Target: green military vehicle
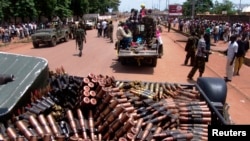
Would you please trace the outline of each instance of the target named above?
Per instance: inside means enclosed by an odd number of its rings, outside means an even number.
[[[34,48],[38,48],[40,44],[44,44],[54,47],[52,46],[56,46],[60,41],[65,41],[66,43],[69,39],[70,30],[69,27],[65,27],[62,25],[56,25],[56,26],[52,28],[40,29],[35,32],[37,33],[32,34],[31,37],[33,45]]]

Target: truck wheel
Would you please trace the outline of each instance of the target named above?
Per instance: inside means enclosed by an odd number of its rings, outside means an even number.
[[[163,45],[159,45],[158,52],[158,58],[161,58],[163,54]]]
[[[157,65],[157,58],[152,58],[152,62],[151,66],[154,67],[158,66]]]
[[[52,39],[50,43],[50,47],[51,45],[52,47],[56,46],[56,38],[54,37],[52,37]]]
[[[227,86],[225,80],[220,78],[204,77],[200,77],[197,79],[197,83],[198,85],[209,99],[213,102],[220,102],[224,105],[226,100],[227,92]]]
[[[67,33],[65,33],[64,41],[67,42],[69,39],[69,34]]]
[[[39,46],[39,44],[35,42],[33,42],[33,46],[34,48],[38,48]]]
[[[122,65],[126,65],[127,64],[126,59],[122,58],[123,59],[120,59]]]

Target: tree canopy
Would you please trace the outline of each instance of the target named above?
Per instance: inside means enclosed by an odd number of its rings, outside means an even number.
[[[216,0],[214,4],[213,1],[214,0],[185,0],[187,1],[183,3],[183,15],[189,17],[193,16],[192,13],[193,5],[194,7],[194,16],[198,14],[204,14],[205,12],[209,12],[211,14],[222,14],[222,11],[226,11],[227,14],[235,14],[236,11],[233,8],[233,3],[231,1],[227,0],[226,0],[222,3],[220,3]]]
[[[97,13],[102,14],[107,13],[109,8],[113,9],[113,11],[118,11],[118,8],[122,0],[0,0],[0,21],[8,21],[12,18],[20,17],[23,20],[29,18],[31,21],[38,20],[42,17],[46,17],[49,19],[56,15],[63,19],[69,17],[77,17],[77,19],[81,18],[84,14],[91,13]],[[186,0],[183,4],[183,16],[190,16],[195,15],[200,13],[209,12],[213,14],[221,14],[223,10],[228,14],[233,14],[237,11],[233,9],[233,3],[228,0],[226,0],[222,3],[220,3],[216,0],[214,4],[212,0]],[[194,8],[194,13],[192,13],[192,5]],[[194,1],[194,5],[193,4]]]
[[[120,0],[7,0],[9,1],[4,0],[0,0],[0,21],[8,21],[12,18],[14,18],[19,17],[23,19],[28,18],[31,20],[35,20],[39,19],[43,16],[49,18],[50,20],[53,16],[57,15],[61,18],[65,18],[75,16],[80,19],[84,14],[89,13],[96,13],[103,14],[107,12],[108,12],[108,8],[112,8],[114,10],[118,10],[118,6],[120,5]]]

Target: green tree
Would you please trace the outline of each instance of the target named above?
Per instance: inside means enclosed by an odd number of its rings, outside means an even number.
[[[85,13],[89,13],[89,1],[87,0],[72,0],[71,3],[70,7],[72,10],[74,16],[77,16],[77,19],[81,18]]]
[[[55,15],[59,16],[61,18],[66,18],[70,16],[72,16],[72,10],[70,8],[71,0],[57,0],[56,6],[55,9]]]
[[[187,1],[183,3],[183,15],[186,16],[192,16],[192,6],[194,1],[194,16],[198,13],[203,13],[209,11],[211,11],[209,10],[213,7],[213,3],[212,0],[187,0]]]
[[[14,17],[21,17],[23,21],[24,19],[25,18],[29,17],[29,19],[32,20],[35,18],[33,17],[37,17],[37,9],[36,11],[34,0],[12,0],[11,7],[12,5],[11,9],[12,7],[11,15],[14,15]]]
[[[72,11],[70,7],[71,1],[73,0],[34,0],[35,2],[36,7],[38,15],[38,19],[39,19],[43,16],[49,18],[50,21],[54,15],[55,17],[55,15],[63,19],[67,17],[72,16]]]
[[[237,12],[234,8],[233,10],[233,3],[231,1],[227,0],[226,0],[222,3],[220,3],[216,0],[214,6],[210,11],[210,13],[215,14],[222,14],[222,11],[226,11],[228,15],[229,13],[229,15],[231,14],[235,14]]]
[[[10,1],[0,0],[0,21],[2,21],[6,18],[8,18],[4,16],[7,16],[4,14],[10,11],[8,10],[10,5]]]
[[[51,18],[54,13],[55,15],[55,9],[57,1],[58,0],[35,0],[35,3],[38,15],[38,19],[39,19],[43,16],[49,18]]]
[[[42,16],[43,17],[47,17],[50,21],[54,15],[58,16],[62,19],[69,17],[75,16],[80,17],[85,14],[88,13],[95,13],[104,14],[108,12],[108,8],[112,8],[114,10],[112,11],[117,11],[120,4],[121,0],[0,0],[0,21],[7,21],[13,18],[19,17],[23,20],[27,18],[31,20],[40,20]]]

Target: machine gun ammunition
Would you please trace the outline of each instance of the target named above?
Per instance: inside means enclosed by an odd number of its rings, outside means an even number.
[[[95,106],[97,104],[97,100],[95,98],[91,98],[90,100],[90,104],[93,106]]]
[[[54,140],[54,139],[51,134],[44,134],[44,136],[42,140],[45,141],[49,141]]]
[[[97,91],[96,97],[97,99],[101,99],[106,92],[107,92],[107,88],[106,87],[102,87],[99,91],[98,93]]]
[[[16,140],[17,141],[26,141],[25,137],[21,135],[19,135]],[[1,141],[1,137],[0,139]],[[5,141],[4,139],[3,141]],[[46,139],[45,141],[47,141]]]
[[[123,107],[116,107],[118,108],[114,108],[116,109],[110,113],[105,119],[105,121],[102,126],[98,128],[98,132],[103,132],[106,127],[116,119],[119,115],[121,113],[125,110],[124,109]]]
[[[69,122],[70,126],[73,131],[75,137],[79,137],[76,124],[74,119],[73,114],[71,110],[67,110],[66,112],[66,116]]]
[[[56,105],[55,104],[55,102],[49,97],[44,97],[43,95],[42,99],[43,99],[52,106]]]
[[[117,140],[120,141],[128,141],[125,137],[121,137]]]
[[[125,136],[126,138],[127,139],[130,141],[134,139],[135,137],[135,135],[133,133],[129,132],[128,133],[127,132]]]
[[[197,111],[206,112],[210,111],[208,107],[196,106],[188,106],[186,107],[181,107],[179,108],[180,112],[188,112],[191,111],[189,112],[193,111]]]
[[[39,139],[37,135],[31,135],[29,141],[38,141]]]
[[[103,119],[117,106],[118,102],[119,101],[115,100],[113,101],[105,108],[103,112],[101,112],[101,113],[97,119],[95,123],[95,127],[98,127]]]
[[[153,126],[153,122],[152,124],[151,122],[147,124],[144,130],[140,140],[146,140],[147,137],[150,132],[150,131]]]
[[[43,112],[42,111],[42,110],[37,108],[33,106],[31,107],[27,107],[26,105],[25,110],[26,110],[37,115],[38,115]]]
[[[162,132],[162,128],[161,127],[157,127],[154,133],[155,134],[161,133]],[[156,141],[156,139],[151,139],[151,141]]]
[[[78,108],[77,111],[78,118],[80,123],[82,133],[83,139],[87,139],[88,138],[86,130],[86,125],[84,119],[84,117],[82,113],[81,109]]]
[[[148,90],[145,90],[141,91],[143,90],[130,89],[130,93],[131,91],[132,93],[137,95],[141,97],[142,98],[148,98],[153,99],[154,93]]]
[[[89,94],[90,92],[90,96],[95,97],[96,97],[96,92],[92,90],[90,90]]]
[[[84,90],[83,93],[83,94],[85,97],[89,97],[90,95],[89,91]]]
[[[203,105],[207,106],[205,101],[197,101],[199,102],[194,101],[196,102],[182,103],[178,103],[178,106],[184,106],[184,107],[188,106],[192,106],[199,105],[197,106],[202,105]]]
[[[8,127],[6,130],[6,132],[8,136],[11,140],[15,140],[18,136],[18,135],[14,128],[12,127]]]
[[[91,80],[87,77],[84,77],[83,80],[84,84],[88,84],[90,81]]]
[[[211,117],[197,117],[191,118],[193,117],[187,117],[181,116],[179,117],[180,121],[184,122],[193,123],[210,123],[211,121]]]
[[[53,134],[53,135],[57,137],[57,136],[61,135],[57,126],[56,125],[54,117],[50,114],[48,115],[47,116],[47,120],[52,130]]]
[[[195,116],[208,117],[212,116],[211,115],[211,112],[209,111],[207,112],[203,111],[205,112],[199,111],[193,111],[189,112],[180,112],[180,116],[194,117]]]
[[[183,96],[187,96],[185,97],[196,99],[198,95],[185,91],[180,90],[176,90],[177,93]]]
[[[89,106],[90,105],[90,101],[89,97],[84,97],[81,103],[81,106]]]
[[[57,135],[55,138],[56,141],[65,141],[66,139],[67,138],[63,135]]]
[[[43,137],[44,136],[44,132],[41,126],[37,120],[33,115],[30,115],[29,117],[29,121],[30,123],[36,131],[40,137]]]
[[[178,134],[187,133],[186,131],[178,130],[165,130],[167,131],[163,131],[159,133],[154,133],[153,138],[157,140],[165,138],[171,136]]]
[[[153,123],[158,123],[167,118],[168,114],[166,115],[162,115],[150,120],[145,122],[143,125],[150,123],[155,124]]]
[[[47,108],[45,109],[49,109],[54,105],[50,105],[50,103],[47,103],[45,100],[41,99],[37,99],[36,102],[45,107]]]
[[[178,126],[182,127],[186,127],[197,128],[206,128],[207,130],[208,126],[207,124],[197,124],[199,123],[195,124],[191,124],[193,123],[189,124],[182,123]]]
[[[87,84],[90,89],[90,90],[94,90],[95,86],[95,84],[94,83],[90,81],[91,82],[87,82],[89,83]]]
[[[174,134],[173,136],[164,138],[163,141],[172,141],[182,139],[189,140],[193,138],[193,134],[191,133],[183,133],[181,134],[175,134],[177,135]]]
[[[88,118],[89,123],[90,135],[90,136],[93,141],[96,140],[95,137],[95,130],[94,125],[93,112],[92,110],[89,110],[88,115],[89,120]]]
[[[33,106],[37,108],[38,110],[39,108],[42,112],[46,112],[44,111],[47,110],[47,107],[46,107],[39,103],[35,103],[33,102],[31,103],[32,107],[33,107]]]
[[[26,138],[29,140],[31,138],[32,134],[27,127],[23,121],[20,120],[16,122],[16,125],[19,130],[25,137]]]
[[[126,132],[127,132],[135,125],[134,122],[133,122],[130,120],[126,122],[124,126],[120,128],[116,133],[115,131],[115,135],[114,140],[116,140],[123,136]]]
[[[107,94],[104,99],[104,101],[103,99],[101,103],[100,101],[100,103],[96,109],[96,111],[94,115],[95,120],[99,115],[101,112],[102,111],[103,111],[105,107],[107,107],[108,104],[112,98],[112,95],[108,94]]]
[[[122,127],[122,126],[129,118],[129,117],[128,113],[124,113],[120,119],[116,119],[109,127],[107,132],[104,134],[103,139],[106,140],[107,140],[110,135],[112,139],[113,137],[112,133],[115,133],[116,130],[120,128],[118,127]]]

